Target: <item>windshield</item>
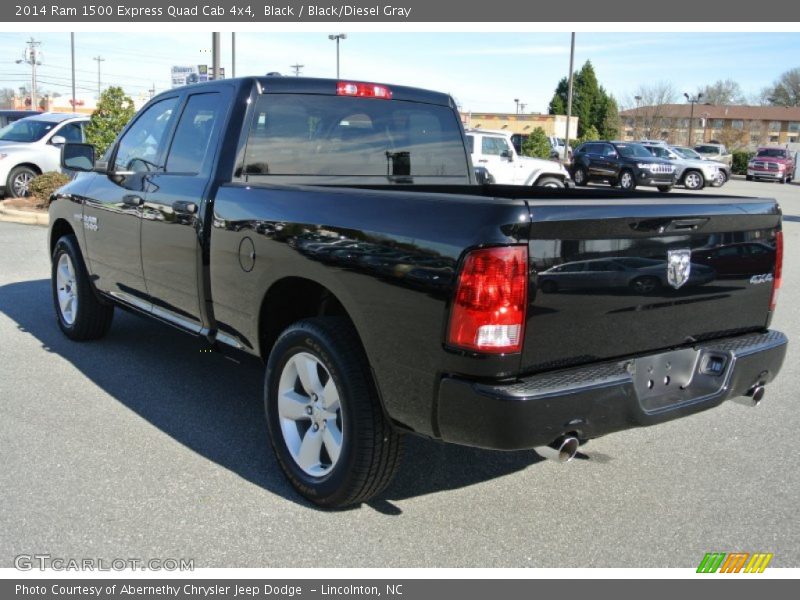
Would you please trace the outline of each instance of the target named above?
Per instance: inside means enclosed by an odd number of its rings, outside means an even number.
[[[673,151],[683,158],[690,159],[702,159],[702,156],[697,152],[689,148],[679,147],[672,147]]]
[[[767,157],[782,158],[786,158],[786,154],[785,150],[776,148],[764,148],[758,150],[757,157]]]
[[[721,151],[719,147],[713,146],[696,146],[695,149],[698,152],[702,154],[719,154]]]
[[[616,147],[618,151],[622,156],[629,157],[653,158],[653,155],[643,145],[637,144],[617,144]]]
[[[42,138],[55,127],[59,124],[58,123],[39,120],[25,119],[13,122],[0,130],[0,141],[4,141],[28,143],[36,141]]]

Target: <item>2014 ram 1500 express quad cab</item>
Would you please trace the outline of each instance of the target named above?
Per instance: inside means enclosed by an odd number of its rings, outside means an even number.
[[[266,363],[264,394],[267,425],[279,464],[298,492],[320,505],[333,508],[366,500],[386,487],[399,463],[402,434],[410,432],[449,442],[498,449],[540,448],[569,459],[580,442],[626,428],[655,424],[705,410],[737,396],[757,402],[782,365],[787,339],[768,328],[781,278],[781,213],[774,201],[763,199],[567,190],[476,184],[456,106],[448,95],[404,87],[315,79],[268,77],[220,81],[179,88],[158,95],[137,114],[100,163],[89,146],[68,143],[62,153],[64,167],[83,171],[55,194],[49,213],[53,300],[59,326],[74,341],[102,338],[119,306],[165,321],[223,348],[233,347],[261,357]],[[728,244],[757,243],[768,258],[729,274],[714,269],[714,260]]]

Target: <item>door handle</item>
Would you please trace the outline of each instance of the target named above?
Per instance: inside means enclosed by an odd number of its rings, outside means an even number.
[[[173,210],[178,213],[193,214],[197,214],[198,207],[195,203],[187,201],[182,201],[178,200],[180,201],[175,201],[172,205]]]
[[[123,196],[122,200],[124,205],[129,206],[142,206],[144,203],[144,199],[139,196],[130,194]]]

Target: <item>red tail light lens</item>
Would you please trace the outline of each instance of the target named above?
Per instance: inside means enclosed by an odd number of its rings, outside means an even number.
[[[772,292],[769,309],[770,311],[774,311],[776,307],[779,290],[782,284],[783,244],[783,231],[778,231],[776,235],[776,244],[775,263],[772,287]]]
[[[373,98],[388,99],[392,99],[392,91],[386,86],[368,83],[345,82],[341,81],[337,83],[337,95]]]
[[[528,255],[526,246],[511,246],[473,250],[466,256],[460,273],[449,325],[448,343],[453,346],[469,350],[487,353],[507,353],[520,352],[522,348],[527,299],[528,275]]]

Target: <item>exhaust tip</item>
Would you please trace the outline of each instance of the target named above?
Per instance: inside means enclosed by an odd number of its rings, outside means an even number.
[[[765,386],[758,384],[748,390],[745,396],[739,397],[734,399],[735,402],[746,406],[755,407],[759,405],[764,397],[766,391]]]
[[[571,436],[563,436],[557,439],[549,445],[535,448],[536,452],[543,457],[547,459],[562,463],[570,462],[577,453],[579,446],[579,441],[577,437]]]

